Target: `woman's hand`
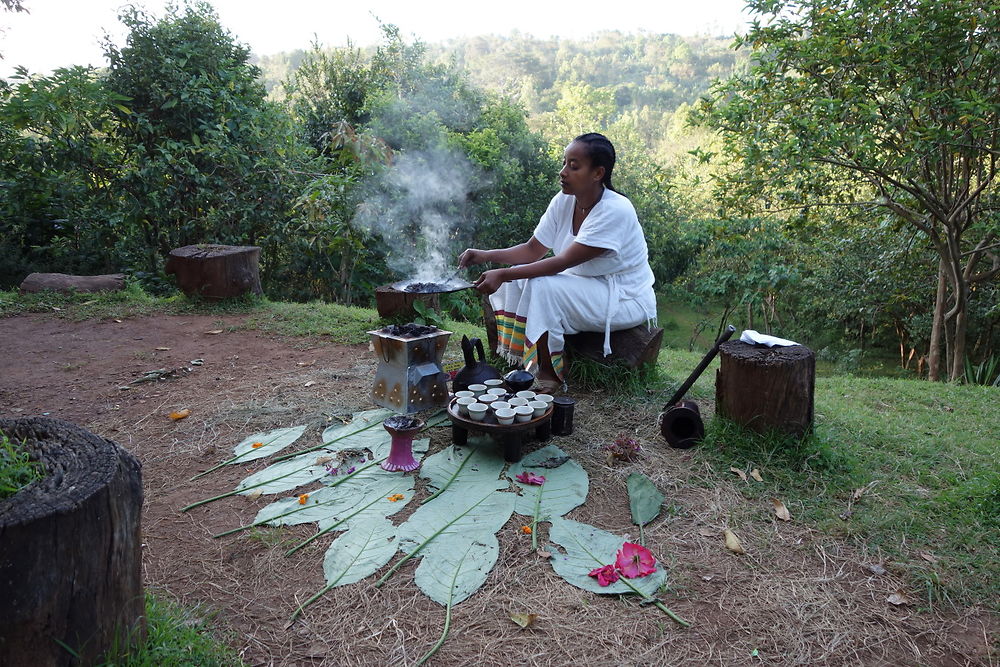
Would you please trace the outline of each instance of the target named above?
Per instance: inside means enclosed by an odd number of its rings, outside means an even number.
[[[459,255],[458,262],[459,269],[463,269],[468,267],[485,263],[488,261],[488,252],[490,251],[469,248],[467,249]]]
[[[473,285],[476,290],[485,295],[490,295],[496,292],[503,283],[506,282],[504,269],[494,269],[482,273]]]

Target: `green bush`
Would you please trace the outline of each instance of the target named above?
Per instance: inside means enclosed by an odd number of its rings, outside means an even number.
[[[45,474],[44,468],[40,462],[32,460],[30,454],[24,450],[23,443],[9,440],[7,436],[0,431],[0,499],[11,497],[19,491],[33,482],[43,478]]]

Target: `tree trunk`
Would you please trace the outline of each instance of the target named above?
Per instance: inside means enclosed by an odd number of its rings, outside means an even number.
[[[68,422],[40,418],[0,419],[0,429],[10,440],[24,441],[33,458],[43,463],[47,476],[0,503],[0,620],[0,665],[51,666],[103,663],[113,649],[122,652],[145,639],[144,599],[141,578],[141,548],[140,519],[143,496],[139,461],[116,444]]]
[[[259,260],[261,249],[256,246],[235,246],[200,244],[181,247],[170,251],[165,269],[167,274],[176,274],[178,286],[185,294],[216,300],[240,296],[249,292],[258,295],[263,294],[259,276]]]
[[[759,432],[776,431],[801,438],[812,431],[814,409],[815,355],[809,348],[801,345],[771,348],[732,340],[720,346],[720,366],[716,376],[716,413]]]
[[[964,374],[964,368],[966,345],[968,313],[968,307],[967,299],[963,296],[959,302],[961,307],[956,314],[955,319],[955,326],[954,345],[952,353],[953,357],[950,367],[950,380],[954,381]]]
[[[928,380],[937,382],[940,378],[940,364],[941,356],[940,351],[943,337],[945,305],[947,294],[946,290],[945,261],[942,256],[939,260],[938,282],[936,294],[928,356]]]

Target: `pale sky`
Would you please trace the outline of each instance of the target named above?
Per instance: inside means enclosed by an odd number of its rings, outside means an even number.
[[[343,45],[349,40],[359,47],[381,41],[376,18],[398,26],[405,38],[433,42],[453,37],[486,34],[508,35],[514,30],[540,38],[555,36],[581,38],[605,29],[657,33],[731,35],[746,28],[745,0],[577,0],[573,2],[548,2],[536,0],[504,0],[500,2],[478,2],[463,0],[211,0],[223,25],[258,56],[308,47],[315,38],[327,46]],[[9,76],[16,65],[24,65],[33,73],[46,73],[57,67],[73,65],[106,65],[100,44],[105,32],[121,47],[125,33],[117,18],[118,8],[129,3],[121,0],[23,0],[30,13],[14,14],[0,11],[0,55],[0,76]],[[164,0],[135,1],[158,17],[163,15]]]

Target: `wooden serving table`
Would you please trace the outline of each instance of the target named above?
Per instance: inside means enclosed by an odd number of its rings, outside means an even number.
[[[516,462],[522,458],[522,446],[525,439],[533,434],[534,438],[541,441],[549,440],[551,433],[551,420],[553,409],[551,402],[543,414],[526,422],[515,422],[510,425],[503,425],[498,423],[494,414],[489,411],[481,422],[459,414],[456,399],[452,398],[447,407],[447,412],[452,421],[453,441],[455,446],[466,446],[469,431],[494,437],[502,444],[505,461]]]

